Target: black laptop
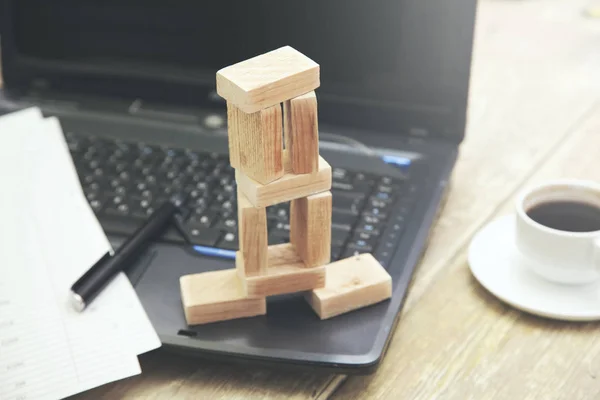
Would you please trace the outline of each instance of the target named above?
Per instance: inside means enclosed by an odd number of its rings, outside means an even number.
[[[60,119],[86,196],[114,246],[118,246],[146,217],[172,193],[185,192],[190,214],[184,225],[193,243],[187,244],[176,229],[169,230],[127,273],[167,351],[231,361],[329,369],[345,373],[366,373],[374,370],[384,355],[414,271],[425,248],[427,237],[441,204],[465,129],[476,0],[410,0],[244,1],[134,1],[2,0],[0,13],[2,65],[5,86],[0,94],[0,111],[4,113],[35,105]],[[215,92],[216,70],[285,45],[292,46],[321,65],[321,86],[317,91],[319,105],[320,153],[333,167],[332,260],[341,259],[356,253],[371,252],[393,277],[393,297],[387,301],[321,322],[300,294],[269,297],[265,316],[194,326],[186,325],[178,287],[181,274],[231,268],[238,244],[234,171],[229,167],[225,102]],[[289,204],[268,207],[270,245],[289,241]]]

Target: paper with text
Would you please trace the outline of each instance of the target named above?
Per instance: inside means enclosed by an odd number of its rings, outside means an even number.
[[[0,339],[0,399],[60,399],[103,384],[141,373],[136,355],[156,348],[161,344],[128,279],[122,273],[105,289],[85,312],[77,314],[69,304],[69,288],[77,278],[110,248],[107,238],[83,195],[60,125],[56,119],[43,119],[38,110],[30,109],[0,119],[0,185],[15,188],[0,200],[0,219],[3,223],[0,229]]]

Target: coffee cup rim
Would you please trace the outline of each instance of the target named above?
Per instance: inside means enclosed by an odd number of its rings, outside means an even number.
[[[596,192],[600,195],[600,184],[590,180],[570,179],[560,179],[545,182],[540,184],[523,189],[516,198],[516,210],[519,217],[528,223],[545,232],[566,237],[596,238],[600,236],[600,229],[594,231],[584,232],[572,232],[548,227],[532,219],[526,212],[523,205],[526,198],[528,196],[535,192],[545,188],[556,186],[567,185],[592,190]]]

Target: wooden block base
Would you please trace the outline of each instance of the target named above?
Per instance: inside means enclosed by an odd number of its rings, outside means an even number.
[[[238,251],[236,257],[236,264],[238,273],[244,284],[247,296],[260,296],[260,297],[305,291],[323,287],[325,283],[325,267],[323,266],[312,268],[307,268],[297,253],[293,245],[288,243],[277,245],[269,246],[268,255],[267,275],[247,277],[244,274],[243,258]]]
[[[270,183],[264,185],[254,180],[238,170],[236,170],[236,180],[238,188],[255,207],[265,207],[276,204],[285,202],[330,190],[332,182],[332,171],[330,165],[321,157],[319,157],[318,171],[312,174],[293,174],[289,153],[285,150],[283,153],[284,175],[280,178]]]
[[[324,288],[316,289],[306,294],[306,299],[313,309],[321,319],[326,319],[380,302],[391,297],[392,291],[392,281],[390,276],[387,272],[371,254],[362,254],[326,265],[326,282]]]
[[[243,285],[235,269],[229,269],[182,276],[180,282],[181,296],[185,315],[188,325],[195,325],[266,314],[266,299],[246,296]]]

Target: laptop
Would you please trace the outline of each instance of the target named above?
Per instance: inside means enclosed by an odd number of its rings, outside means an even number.
[[[87,2],[60,0],[3,0],[0,15],[3,85],[0,100],[2,114],[35,105],[60,119],[85,195],[114,246],[119,246],[170,193],[185,192],[191,216],[183,224],[194,244],[189,246],[175,228],[167,231],[127,273],[163,345],[163,349],[188,356],[279,367],[320,368],[338,373],[363,374],[374,371],[384,356],[413,276],[442,203],[465,130],[476,0],[369,0],[208,2],[178,1]],[[319,109],[320,153],[333,167],[332,261],[363,252],[372,253],[393,277],[393,295],[389,300],[321,322],[299,293],[268,298],[267,315],[195,326],[186,325],[180,297],[179,277],[186,274],[232,268],[237,242],[237,224],[234,171],[229,167],[225,102],[215,92],[216,71],[220,68],[289,44],[321,65],[321,85],[317,91]],[[289,204],[268,207],[270,245],[289,241]]]

